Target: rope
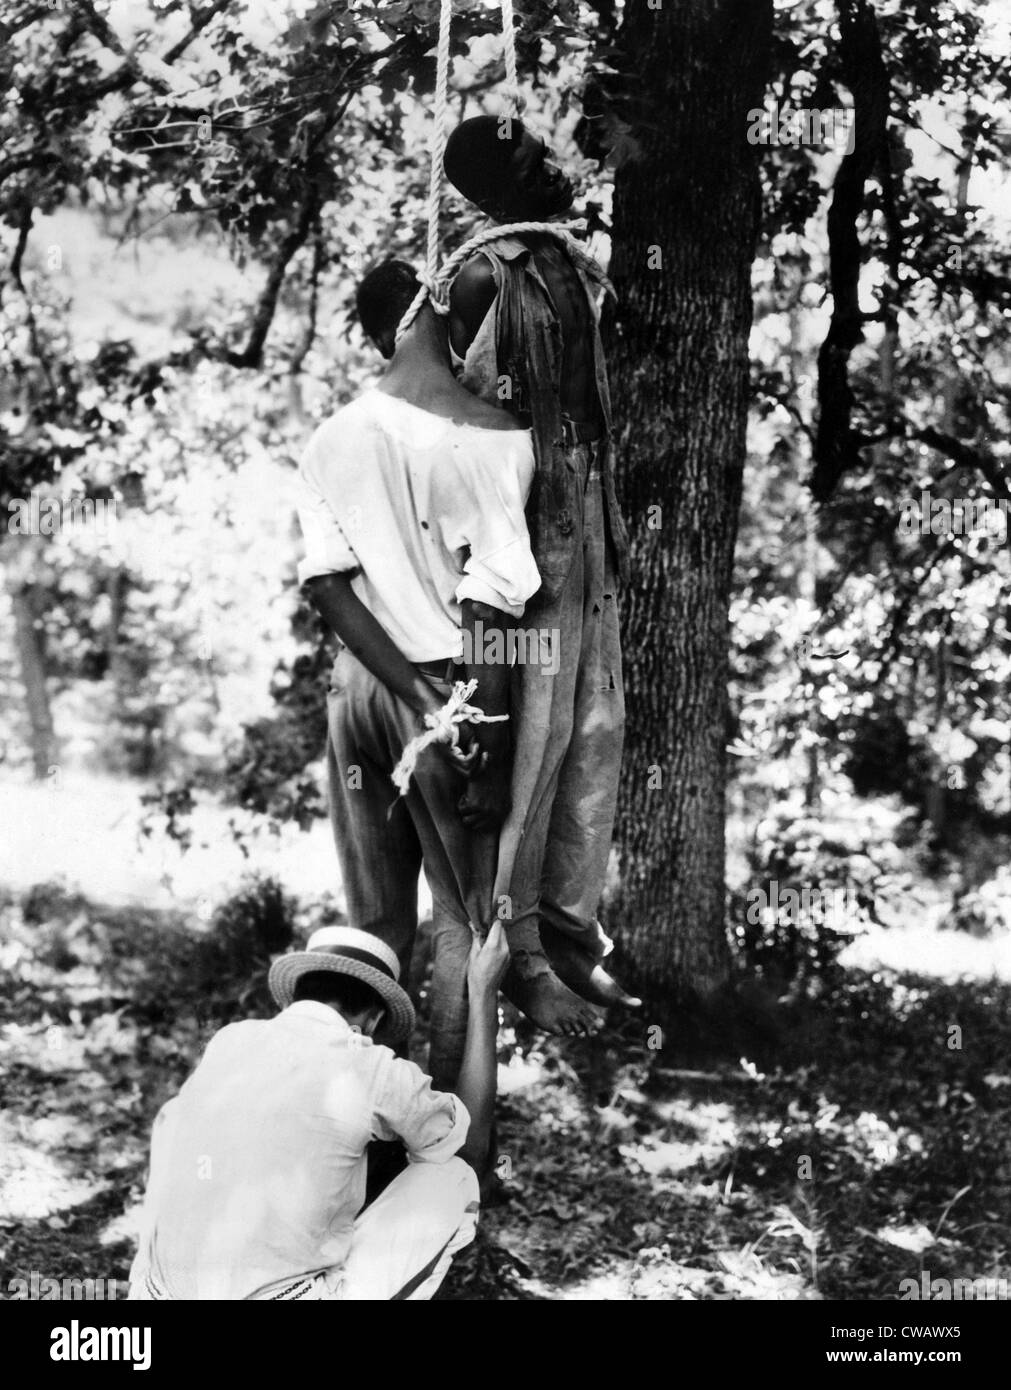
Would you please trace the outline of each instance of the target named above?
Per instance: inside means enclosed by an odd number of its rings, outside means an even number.
[[[507,87],[509,89],[512,114],[518,118],[522,113],[522,101],[518,78],[513,7],[513,0],[501,0],[503,46]]]
[[[427,273],[419,275],[421,286],[415,298],[405,312],[397,330],[394,344],[398,347],[425,304],[430,300],[433,310],[442,317],[449,313],[448,295],[449,285],[455,273],[468,259],[485,245],[500,238],[535,233],[551,235],[561,242],[575,262],[612,294],[613,290],[597,261],[572,234],[573,229],[583,229],[586,224],[582,218],[564,223],[555,223],[532,221],[490,226],[477,233],[465,243],[446,261],[437,277],[431,277]]]
[[[456,682],[446,704],[438,712],[424,716],[428,731],[413,738],[406,746],[392,774],[392,779],[401,796],[406,794],[420,754],[432,744],[442,742],[457,748],[459,741],[458,726],[464,722],[477,723],[503,722],[509,719],[508,715],[490,716],[468,703],[478,686],[476,678],[466,682]]]
[[[605,281],[606,277],[595,259],[572,234],[573,229],[585,229],[585,219],[575,219],[564,223],[531,221],[489,226],[479,232],[452,254],[440,271],[437,282],[441,298],[448,289],[448,284],[458,269],[481,247],[500,238],[537,233],[552,235],[564,245],[574,260],[597,280]],[[436,312],[445,312],[437,307]]]
[[[426,270],[429,277],[434,280],[438,272],[439,226],[443,186],[443,160],[447,136],[448,112],[448,88],[452,10],[452,0],[442,0],[440,12],[435,100],[435,117],[431,145],[431,160],[428,202],[428,224]]]
[[[580,220],[567,223],[523,222],[486,228],[461,246],[439,270],[438,261],[439,225],[443,187],[443,160],[447,140],[448,100],[452,0],[441,0],[435,99],[435,119],[431,143],[431,161],[427,216],[426,270],[419,276],[420,288],[400,321],[395,338],[395,347],[399,345],[426,303],[431,302],[433,310],[442,317],[449,313],[448,296],[449,284],[455,271],[485,244],[504,236],[542,233],[554,236],[566,247],[572,259],[593,278],[610,287],[597,262],[571,234],[571,230],[586,225]],[[523,105],[518,80],[513,0],[501,0],[503,51],[512,112],[518,117]]]
[[[421,283],[418,292],[401,319],[395,337],[395,347],[399,347],[403,338],[413,325],[425,303],[431,298],[432,306],[436,313],[443,315],[449,311],[443,305],[439,297],[440,287],[438,281],[426,274],[418,277]]]

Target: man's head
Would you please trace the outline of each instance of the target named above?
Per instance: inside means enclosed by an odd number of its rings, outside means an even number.
[[[557,167],[548,161],[548,151],[543,142],[528,132],[519,120],[509,117],[478,116],[465,121],[453,131],[447,142],[444,159],[445,175],[461,194],[498,222],[540,221],[563,214],[572,207],[573,191],[571,182]]]
[[[396,332],[401,320],[420,289],[420,282],[413,267],[406,261],[391,259],[375,267],[366,274],[357,289],[356,302],[358,317],[364,332],[387,360],[394,356]]]
[[[347,925],[336,924],[318,928],[310,937],[304,950],[290,951],[273,959],[267,981],[276,1005],[284,1011],[299,999],[311,998],[337,1009],[349,1022],[372,1034],[382,1025],[384,1039],[396,1042],[410,1035],[415,1023],[415,1012],[409,996],[400,984],[400,962],[391,947],[376,935]]]
[[[312,1000],[326,1004],[342,1015],[346,1022],[367,1036],[373,1037],[385,1017],[386,1009],[379,995],[365,982],[355,977],[330,971],[318,971],[304,974],[296,981],[293,991],[293,1001]]]

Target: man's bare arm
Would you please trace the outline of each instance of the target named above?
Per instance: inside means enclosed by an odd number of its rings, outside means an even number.
[[[442,708],[444,700],[405,657],[379,622],[351,589],[351,574],[343,573],[324,575],[307,581],[305,587],[313,604],[326,624],[373,675],[420,716],[435,712]]]
[[[450,341],[455,351],[462,357],[473,342],[497,294],[497,288],[490,262],[479,253],[463,267],[454,281],[450,291]]]
[[[472,700],[486,715],[510,715],[511,660],[509,636],[518,621],[503,610],[466,598],[461,605],[461,621],[465,636],[465,651],[472,659],[466,665],[466,676],[479,682]],[[492,830],[503,823],[510,809],[512,735],[511,722],[469,725],[467,729],[482,752],[460,804],[461,817],[469,829]]]
[[[509,961],[509,950],[501,920],[492,924],[485,942],[473,942],[467,973],[468,997],[468,1022],[463,1061],[455,1090],[468,1110],[470,1121],[467,1139],[458,1154],[480,1173],[486,1165],[489,1150],[496,1088],[496,1046],[498,1023],[498,989]]]

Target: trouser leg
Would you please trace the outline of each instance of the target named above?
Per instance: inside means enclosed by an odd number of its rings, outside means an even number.
[[[542,882],[541,913],[543,921],[574,940],[599,959],[611,946],[595,918],[605,881],[613,833],[625,721],[619,626],[614,577],[605,530],[602,487],[598,474],[591,472],[585,497],[582,626],[579,667],[574,691],[572,733],[555,786]]]
[[[474,1171],[462,1160],[455,1157],[444,1164],[411,1164],[356,1221],[351,1246],[340,1277],[340,1298],[347,1301],[429,1300],[445,1277],[454,1255],[474,1239],[479,1208],[478,1182]]]
[[[343,652],[336,662],[328,702],[329,737],[327,763],[330,815],[351,926],[377,935],[399,955],[402,973],[407,967],[417,925],[417,890],[423,850],[407,805],[396,801],[385,760],[378,756],[373,730],[367,726],[371,708],[361,709],[364,693],[348,665],[355,659]]]
[[[327,767],[330,816],[343,882],[349,924],[377,936],[397,953],[402,979],[407,978],[417,925],[417,888],[422,859],[421,845],[406,803],[396,802],[385,761],[378,757],[373,727],[366,724],[363,734],[360,704],[368,695],[354,678],[350,656],[343,652],[335,663],[328,700],[328,740]],[[401,1144],[374,1141],[369,1147],[366,1201],[371,1203],[402,1169],[405,1159]],[[397,1050],[406,1049],[407,1039]]]
[[[405,802],[421,847],[425,874],[435,903],[441,903],[446,911],[482,930],[487,929],[492,917],[492,891],[498,843],[497,832],[475,832],[465,827],[457,807],[466,787],[466,780],[436,748],[429,748],[421,754]]]
[[[508,933],[511,950],[540,950],[539,915],[543,868],[557,780],[571,736],[575,692],[582,635],[582,554],[578,550],[561,594],[551,602],[537,601],[528,605],[524,623],[549,636],[551,664],[517,664],[513,674],[514,758],[511,792],[513,806],[500,834],[495,899],[508,897]]]
[[[553,630],[558,649],[558,674],[549,677],[535,667],[518,668],[516,744],[512,812],[502,832],[495,896],[508,893],[514,914],[509,939],[512,949],[537,949],[540,920],[577,942],[589,955],[602,959],[611,945],[595,916],[605,880],[613,829],[624,728],[624,708],[616,592],[606,536],[601,479],[590,455],[581,518],[583,542],[561,595],[553,604],[528,608],[528,622]]]
[[[431,1035],[429,1067],[434,1089],[442,1091],[455,1089],[464,1052],[468,1017],[467,968],[473,936],[470,924],[437,900],[433,900],[433,961],[430,1001]]]
[[[353,925],[376,931],[400,952],[402,942],[390,940],[391,929],[412,939],[416,925],[416,879],[421,860],[435,899],[454,906],[461,918],[487,927],[491,913],[491,890],[497,844],[495,833],[474,833],[464,826],[457,807],[466,785],[465,779],[436,748],[422,752],[407,795],[399,798],[390,776],[407,742],[419,732],[415,716],[346,651],[338,658],[329,708],[330,725],[329,774],[333,824]],[[432,682],[448,696],[451,686]]]
[[[338,693],[331,694],[331,783],[333,804],[338,808],[335,828],[342,865],[350,875],[348,898],[351,923],[382,936],[398,951],[405,977],[417,923],[416,891],[418,870],[422,861],[434,902],[432,1014],[432,1058],[442,1083],[459,1069],[466,1029],[466,968],[472,933],[469,925],[485,930],[492,917],[492,890],[498,834],[469,831],[459,816],[458,804],[467,784],[464,777],[435,747],[420,755],[407,795],[399,798],[390,776],[407,743],[418,733],[417,718],[347,651],[338,659],[334,680]],[[448,698],[450,683],[433,683]]]

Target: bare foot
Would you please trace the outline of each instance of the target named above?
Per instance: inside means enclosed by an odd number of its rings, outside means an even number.
[[[641,1008],[641,1000],[628,994],[613,976],[609,974],[602,964],[559,930],[542,923],[541,932],[543,945],[551,965],[563,983],[582,997],[593,1003],[603,1005],[618,1005],[628,1008]]]
[[[517,951],[502,986],[502,993],[540,1028],[549,1033],[566,1036],[576,1036],[597,1031],[603,1020],[599,1010],[566,987],[551,968],[546,956],[539,952]]]

